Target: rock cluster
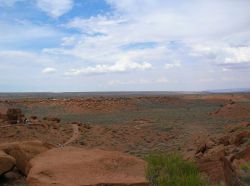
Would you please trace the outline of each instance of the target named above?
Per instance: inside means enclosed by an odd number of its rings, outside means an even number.
[[[72,147],[55,148],[49,149],[51,148],[39,141],[27,141],[23,142],[17,142],[0,144],[0,176],[6,174],[10,174],[14,167],[24,175],[27,177],[26,181],[28,186],[61,185],[73,186],[76,185],[106,185],[129,186],[148,186],[148,183],[144,175],[146,164],[143,160],[119,152],[99,150],[95,149],[94,150]]]
[[[240,124],[227,127],[223,133],[212,136],[206,136],[198,137],[194,140],[195,146],[188,149],[185,153],[185,157],[188,159],[192,159],[196,161],[198,166],[201,171],[206,173],[209,177],[212,182],[218,182],[222,180],[224,182],[228,185],[246,185],[250,184],[249,179],[250,181],[250,123],[245,122]],[[245,169],[241,167],[246,167]]]
[[[11,156],[7,154],[3,151],[1,149],[0,154],[0,175],[2,175],[12,170],[14,167],[16,163],[16,160]]]
[[[28,172],[27,167],[29,161],[34,157],[39,154],[48,150],[50,149],[46,145],[39,141],[25,141],[23,142],[16,142],[0,144],[0,175],[2,175],[12,170],[13,167],[16,167],[23,175],[27,175]]]
[[[15,108],[11,108],[13,109],[8,109],[6,114],[8,122],[12,124],[22,123],[24,120],[24,116],[21,110],[22,109]]]

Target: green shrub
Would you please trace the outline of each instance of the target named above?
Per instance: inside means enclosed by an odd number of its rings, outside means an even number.
[[[247,173],[250,173],[250,161],[248,161],[244,163],[241,163],[240,168]]]
[[[176,154],[165,155],[163,154],[150,154],[146,159],[147,163],[148,161],[148,166],[146,170],[146,176],[151,186],[203,186],[208,185],[204,179],[200,174],[196,166],[191,162],[183,160],[181,156]]]

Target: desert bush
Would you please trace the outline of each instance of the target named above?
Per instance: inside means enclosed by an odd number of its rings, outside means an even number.
[[[248,161],[244,163],[241,163],[240,168],[247,173],[250,173],[250,161]]]
[[[242,181],[242,185],[245,186],[250,185],[250,161],[246,161],[246,162],[240,164],[240,167],[243,172],[242,173],[240,177],[241,181]]]
[[[203,186],[208,185],[206,180],[201,176],[197,168],[194,163],[187,161],[183,160],[181,156],[177,154],[172,154],[168,155],[162,154],[152,154],[148,156],[147,155],[146,160],[148,164],[146,171],[146,176],[151,186]]]

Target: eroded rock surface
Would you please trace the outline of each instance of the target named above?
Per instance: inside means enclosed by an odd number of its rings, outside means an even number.
[[[16,162],[14,158],[10,156],[3,151],[0,150],[0,176],[10,171],[14,167]]]
[[[218,134],[211,136],[207,136],[195,137],[199,140],[194,140],[195,142],[194,147],[189,147],[190,150],[185,151],[183,156],[187,159],[193,159],[197,164],[200,170],[201,171],[206,173],[212,183],[224,182],[227,186],[250,185],[250,123],[246,122],[226,127],[222,134]],[[210,141],[213,141],[213,145],[209,145]]]
[[[46,146],[40,141],[36,140],[34,141],[15,142],[9,143],[5,143],[0,145],[0,150],[1,150],[13,158],[16,162],[16,166],[18,170],[22,172],[22,174],[27,175],[27,165],[30,160],[31,159],[37,155],[50,149]]]
[[[32,159],[29,164],[30,170],[27,179],[27,186],[48,186],[52,185],[69,186],[82,185],[80,186],[95,185],[122,185],[141,186],[148,185],[144,175],[146,163],[142,160],[119,152],[98,150],[89,150],[73,147],[67,147],[63,148],[53,149],[39,155]]]

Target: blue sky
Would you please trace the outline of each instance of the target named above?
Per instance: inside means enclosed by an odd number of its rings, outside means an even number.
[[[161,91],[196,91],[212,89],[245,88],[250,87],[250,0],[244,0],[179,0],[175,1],[169,0],[38,0],[0,0],[0,91],[4,92],[15,91],[52,91],[56,92],[67,91]]]

